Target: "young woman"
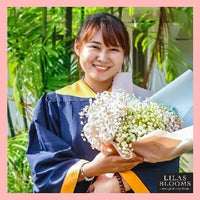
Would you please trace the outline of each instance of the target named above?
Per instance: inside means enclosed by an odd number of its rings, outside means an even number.
[[[122,21],[111,15],[104,13],[100,13],[92,16],[87,19],[80,30],[74,45],[74,51],[78,57],[79,63],[84,73],[84,77],[80,80],[71,85],[67,86],[56,91],[42,96],[35,109],[33,120],[30,127],[27,155],[31,168],[34,184],[34,192],[83,192],[87,192],[89,187],[89,192],[157,192],[157,173],[178,172],[178,158],[171,161],[153,164],[143,162],[143,158],[136,156],[127,160],[122,159],[119,155],[113,154],[104,154],[91,148],[90,144],[84,141],[81,136],[82,127],[80,122],[79,113],[83,107],[89,104],[89,98],[95,97],[96,92],[111,91],[113,79],[120,71],[124,62],[128,57],[130,50],[128,33]],[[136,88],[138,96],[149,96],[149,92],[139,88]],[[106,173],[114,173],[115,176],[101,178],[101,181],[95,182],[96,178]],[[133,84],[128,82],[124,84]]]

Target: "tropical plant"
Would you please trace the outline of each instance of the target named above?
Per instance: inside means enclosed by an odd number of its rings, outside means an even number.
[[[75,78],[78,72],[75,69],[76,61],[70,56],[71,47],[66,47],[65,45],[67,41],[71,40],[71,38],[64,38],[64,22],[63,24],[59,21],[64,12],[64,8],[54,8],[49,9],[45,8],[10,8],[8,18],[8,64],[10,77],[8,86],[13,87],[15,103],[22,114],[22,108],[23,98],[33,96],[35,103],[43,93],[51,91],[63,86],[72,81],[71,79]],[[57,39],[61,36],[62,40]],[[57,9],[57,12],[54,10]]]
[[[9,137],[7,141],[7,183],[8,193],[31,193],[33,189],[33,183],[32,181],[30,168],[27,159],[25,155],[26,150],[28,141],[28,134],[24,132],[14,137]]]
[[[188,27],[188,34],[191,35],[193,15],[193,9],[189,7],[185,8],[177,7],[179,8],[173,7],[159,7],[159,19],[152,17],[152,10],[148,10],[143,13],[139,18],[136,24],[133,19],[134,24],[130,26],[137,32],[134,44],[135,48],[138,48],[138,44],[140,43],[142,47],[142,52],[145,53],[150,50],[150,60],[149,64],[146,68],[145,74],[143,78],[143,87],[146,87],[149,79],[149,76],[152,70],[154,63],[159,67],[161,71],[166,70],[166,81],[170,82],[180,75],[183,72],[176,66],[182,62],[186,68],[192,69],[193,68],[183,61],[182,55],[180,51],[177,47],[175,38],[170,36],[170,25],[176,22],[181,28],[185,27],[182,25],[187,24],[184,26]],[[156,25],[158,26],[157,31],[153,30],[152,32],[152,27]]]
[[[13,88],[13,96],[16,106],[23,117],[24,125],[24,129],[28,130],[28,121],[30,121],[32,117],[32,109],[42,94],[55,90],[73,82],[79,78],[78,70],[75,59],[72,55],[72,46],[65,46],[73,39],[66,34],[65,33],[65,21],[64,19],[66,8],[40,8],[42,7],[35,8],[33,7],[17,8],[12,7],[8,9],[8,72],[9,70],[8,79],[8,87]],[[8,99],[12,101],[12,97]]]

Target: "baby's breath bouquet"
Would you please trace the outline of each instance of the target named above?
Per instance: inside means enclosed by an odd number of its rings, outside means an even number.
[[[82,137],[88,141],[93,148],[100,149],[101,143],[108,143],[113,144],[119,153],[123,158],[130,158],[133,151],[132,142],[136,141],[145,135],[157,129],[164,130],[168,132],[173,132],[183,128],[183,123],[181,119],[176,114],[175,110],[153,102],[149,102],[148,99],[143,101],[133,95],[128,94],[126,91],[119,89],[111,92],[107,92],[99,93],[95,96],[94,100],[90,99],[89,105],[84,108],[80,113],[81,121],[83,125],[83,130]]]

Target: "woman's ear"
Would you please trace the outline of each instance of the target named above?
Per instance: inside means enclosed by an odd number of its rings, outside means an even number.
[[[74,52],[75,52],[78,57],[79,55],[80,47],[78,41],[76,39],[74,42]]]

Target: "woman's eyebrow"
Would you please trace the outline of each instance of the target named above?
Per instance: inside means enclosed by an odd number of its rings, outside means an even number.
[[[96,41],[90,41],[87,43],[94,43],[100,45],[103,43]]]
[[[99,45],[102,45],[102,43],[97,41],[90,41],[86,43],[92,44],[91,43]],[[114,46],[112,47],[120,48],[121,48],[121,47],[120,43],[119,45]],[[111,46],[112,46],[112,45],[111,44]]]

